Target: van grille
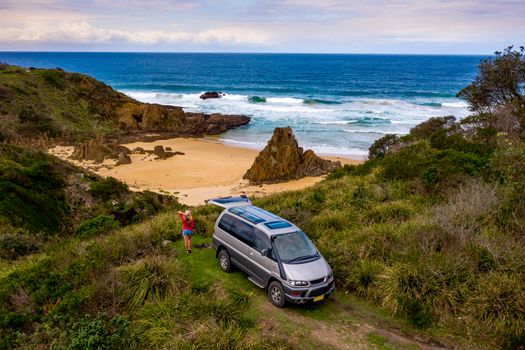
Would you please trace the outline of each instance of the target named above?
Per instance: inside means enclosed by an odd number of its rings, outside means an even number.
[[[313,285],[318,284],[324,282],[325,278],[324,277],[319,279],[313,280],[312,280],[309,282]]]
[[[318,296],[324,294],[330,290],[333,285],[333,281],[328,285],[320,288],[314,289],[313,289],[309,292],[309,296],[312,297]]]

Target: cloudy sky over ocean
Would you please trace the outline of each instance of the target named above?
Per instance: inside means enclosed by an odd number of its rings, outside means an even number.
[[[229,0],[217,1],[195,0],[113,0],[0,0],[0,50],[101,51],[180,51],[243,52],[324,52],[347,53],[430,53],[487,54],[511,44],[520,44],[525,36],[525,0],[471,0],[443,1],[399,0],[347,1],[333,0]]]

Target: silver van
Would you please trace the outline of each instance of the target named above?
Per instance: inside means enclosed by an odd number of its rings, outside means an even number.
[[[280,217],[253,205],[246,196],[216,198],[208,200],[208,204],[220,206],[224,209],[217,219],[214,227],[213,244],[220,267],[224,272],[229,272],[234,265],[249,274],[249,280],[259,287],[267,290],[269,299],[275,306],[282,307],[286,302],[297,303],[316,302],[324,299],[334,291],[334,281],[331,268],[304,232],[288,221]]]

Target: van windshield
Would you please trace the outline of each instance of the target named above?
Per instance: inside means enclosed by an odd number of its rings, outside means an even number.
[[[312,243],[308,238],[304,232],[300,231],[288,233],[278,235],[273,238],[273,245],[283,263],[298,263],[305,262],[309,260],[316,260],[320,256]]]

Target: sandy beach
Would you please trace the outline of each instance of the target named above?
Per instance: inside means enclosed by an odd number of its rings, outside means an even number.
[[[162,160],[154,160],[155,156],[146,154],[131,154],[132,164],[115,166],[115,162],[108,160],[101,164],[94,164],[90,162],[72,162],[78,165],[88,168],[105,177],[114,177],[126,183],[134,190],[149,190],[176,195],[181,203],[189,205],[203,205],[205,200],[214,197],[241,194],[252,196],[259,196],[282,191],[303,189],[321,181],[323,177],[310,177],[281,183],[256,186],[249,185],[242,177],[246,171],[252,164],[259,152],[259,150],[230,146],[210,137],[206,138],[179,138],[163,140],[152,142],[136,142],[123,145],[132,150],[137,147],[141,147],[146,150],[151,150],[157,145],[169,147],[174,151],[183,152],[185,155],[178,155]],[[51,153],[65,159],[73,152],[73,147],[58,146],[48,151]],[[363,161],[348,158],[331,156],[323,158],[341,161],[342,164],[358,164]]]

